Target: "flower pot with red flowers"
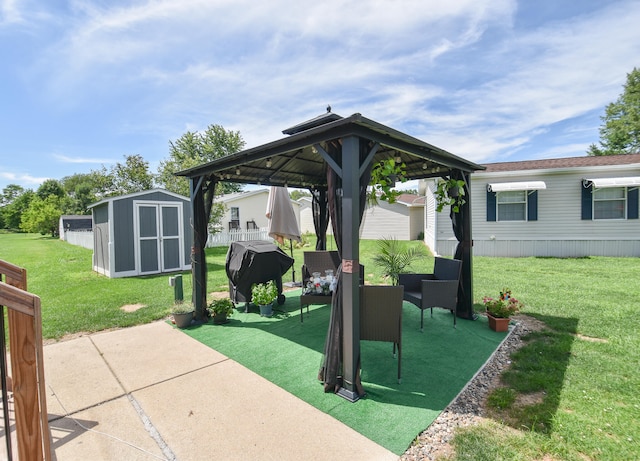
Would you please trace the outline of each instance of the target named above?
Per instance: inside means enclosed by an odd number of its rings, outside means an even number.
[[[506,288],[500,292],[500,296],[496,299],[491,297],[484,297],[483,302],[489,322],[489,325],[492,330],[499,332],[504,332],[508,330],[508,326],[510,322],[510,317],[519,311],[524,305],[522,302],[512,296],[510,290]]]

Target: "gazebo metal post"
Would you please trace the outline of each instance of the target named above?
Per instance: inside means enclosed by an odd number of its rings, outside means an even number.
[[[359,265],[359,235],[360,177],[359,138],[352,136],[343,138],[342,151],[342,185],[343,189],[342,206],[342,246],[343,322],[343,387],[339,389],[338,394],[350,401],[354,402],[358,400],[359,396],[355,386],[360,348],[360,316]]]

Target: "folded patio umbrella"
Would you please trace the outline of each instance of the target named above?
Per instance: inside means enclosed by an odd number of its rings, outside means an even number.
[[[266,212],[266,216],[269,220],[268,235],[281,244],[287,239],[290,241],[290,248],[291,256],[293,259],[293,253],[292,240],[301,241],[301,234],[299,225],[286,187],[271,186],[269,194]],[[292,273],[292,280],[295,285],[295,267]]]
[[[269,236],[273,238],[282,245],[285,239],[301,241],[301,233],[287,189],[284,187],[271,186],[269,193],[266,216],[269,220],[268,232]]]

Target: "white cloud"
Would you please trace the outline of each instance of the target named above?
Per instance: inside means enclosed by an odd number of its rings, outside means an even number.
[[[18,7],[18,0],[0,0],[0,27],[7,26],[7,25],[19,23],[23,21],[22,15],[20,10]]]
[[[3,171],[0,171],[0,178],[8,184],[17,184],[28,187],[29,186],[37,186],[46,180],[51,178],[45,177],[35,177],[31,175],[24,173],[15,173]]]
[[[58,154],[53,154],[53,157],[57,160],[64,163],[89,164],[106,164],[117,163],[117,160],[109,159],[105,159],[86,157],[74,157]]]

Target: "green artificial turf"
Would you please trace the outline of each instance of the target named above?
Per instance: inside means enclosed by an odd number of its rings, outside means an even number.
[[[484,317],[476,321],[458,320],[457,330],[453,328],[453,318],[448,311],[435,309],[432,319],[426,310],[424,334],[420,332],[420,310],[408,303],[403,304],[403,325],[402,384],[397,383],[397,359],[393,359],[391,343],[363,341],[361,345],[362,379],[367,395],[356,403],[351,403],[334,394],[326,394],[317,378],[329,320],[330,306],[311,306],[309,315],[305,314],[304,323],[300,322],[299,295],[298,291],[288,292],[285,304],[276,308],[272,318],[260,317],[258,309],[252,306],[249,313],[234,312],[229,323],[222,325],[205,324],[191,327],[182,331],[206,345],[220,352],[312,405],[346,424],[370,439],[399,455],[403,453],[419,433],[424,430],[455,397],[492,354],[507,334],[490,331]]]

